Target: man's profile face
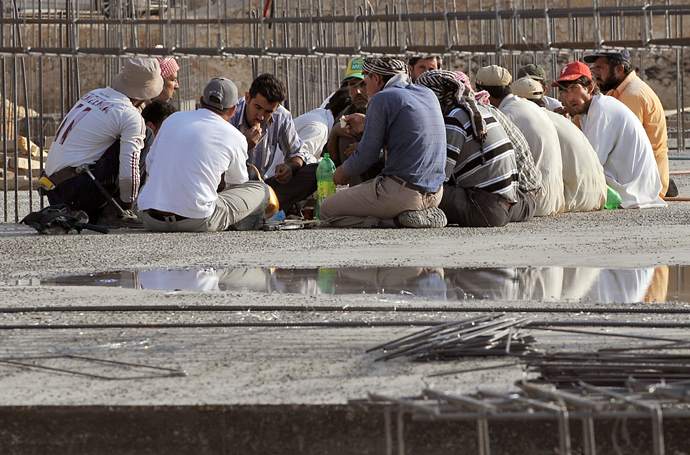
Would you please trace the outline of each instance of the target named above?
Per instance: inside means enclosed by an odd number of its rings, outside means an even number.
[[[346,81],[351,99],[352,99],[358,109],[363,110],[367,107],[369,100],[367,93],[365,81],[361,79],[357,78],[351,78]]]
[[[593,77],[597,85],[603,94],[617,87],[622,80],[619,80],[615,72],[615,67],[610,64],[608,58],[604,57],[598,57],[595,61],[591,68]]]
[[[373,73],[369,73],[365,75],[364,83],[365,81],[366,87],[367,95],[369,99],[374,95],[380,91],[383,87],[382,79],[380,75]]]
[[[160,94],[156,97],[154,99],[165,101],[169,101],[173,98],[175,90],[179,89],[178,79],[178,73],[176,72],[163,79],[164,83],[163,88]]]
[[[587,113],[593,96],[592,92],[593,88],[593,84],[585,87],[577,83],[570,82],[566,82],[559,85],[559,99],[570,116],[573,116]]]
[[[246,103],[245,114],[245,120],[250,127],[257,125],[264,125],[269,120],[280,104],[279,102],[271,103],[262,95],[258,92],[254,98],[250,98],[249,93],[246,93],[245,98]]]
[[[419,59],[411,69],[412,79],[416,81],[422,74],[428,71],[434,70],[438,70],[438,63],[436,57],[424,59]]]

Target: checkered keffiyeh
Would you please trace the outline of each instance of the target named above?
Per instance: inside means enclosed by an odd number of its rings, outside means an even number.
[[[469,84],[469,80],[464,73],[459,73],[466,77],[464,79],[456,72],[444,70],[433,70],[424,73],[418,78],[417,83],[426,86],[434,92],[442,106],[453,106],[462,108],[467,112],[470,117],[474,135],[478,142],[482,143],[485,141],[487,133],[487,126],[485,121],[478,109],[474,93]]]
[[[363,63],[362,68],[362,73],[365,74],[372,73],[384,76],[393,76],[400,73],[404,73],[409,75],[409,67],[405,62],[391,58],[366,58]]]
[[[161,72],[161,77],[164,79],[170,76],[179,71],[180,68],[176,60],[176,59],[168,57],[169,58],[157,58],[160,66]]]

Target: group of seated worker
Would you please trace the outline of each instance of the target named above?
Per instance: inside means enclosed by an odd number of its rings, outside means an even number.
[[[505,67],[494,65],[479,68],[474,77],[474,89],[467,74],[442,69],[441,57],[421,57],[404,61],[393,58],[355,58],[350,60],[339,88],[320,107],[294,119],[284,106],[286,87],[273,74],[260,74],[241,98],[236,85],[225,77],[212,78],[204,88],[196,111],[176,112],[168,102],[177,87],[177,66],[174,59],[131,58],[109,87],[88,92],[67,115],[58,130],[46,163],[46,175],[55,186],[46,192],[51,204],[64,203],[74,210],[86,210],[91,222],[112,221],[103,216],[113,199],[126,209],[138,208],[138,217],[127,209],[115,214],[121,222],[141,223],[151,231],[191,231],[254,230],[263,227],[269,202],[274,196],[285,213],[294,212],[317,190],[316,171],[323,152],[328,152],[337,166],[332,180],[342,189],[321,202],[320,217],[329,227],[440,228],[450,224],[471,227],[494,227],[567,212],[603,210],[613,189],[619,194],[622,208],[664,207],[663,196],[678,194],[669,178],[665,116],[659,98],[632,70],[628,51],[591,54],[583,59],[594,66],[577,61],[563,66],[551,86],[558,89],[558,100],[545,95],[548,80],[543,67],[531,63],[518,69],[516,81]]]

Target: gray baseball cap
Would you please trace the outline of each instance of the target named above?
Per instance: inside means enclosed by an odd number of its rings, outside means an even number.
[[[226,78],[212,78],[207,84],[203,92],[203,99],[205,104],[209,106],[222,111],[228,109],[237,105],[238,101],[238,91],[236,85],[230,80]]]

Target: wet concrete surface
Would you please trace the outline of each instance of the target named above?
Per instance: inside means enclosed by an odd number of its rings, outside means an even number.
[[[604,346],[630,347],[632,339],[607,336],[615,333],[687,340],[687,328],[670,326],[687,321],[688,298],[676,285],[678,266],[690,265],[690,202],[674,202],[668,208],[565,215],[512,224],[503,229],[371,230],[320,229],[272,232],[194,234],[164,234],[119,230],[107,235],[91,233],[54,237],[37,235],[33,229],[9,223],[0,224],[0,301],[2,308],[23,310],[0,312],[0,358],[37,362],[36,357],[54,356],[46,365],[64,371],[50,371],[33,366],[0,363],[0,446],[3,453],[83,453],[90,442],[103,448],[88,453],[386,453],[381,407],[350,403],[376,393],[397,397],[416,396],[426,387],[458,394],[474,394],[480,386],[499,391],[511,391],[525,376],[520,366],[437,376],[433,374],[493,366],[502,359],[477,357],[447,362],[376,361],[376,355],[365,350],[421,329],[420,324],[457,320],[497,306],[546,321],[577,322],[593,334],[535,331],[536,347],[545,351],[574,350],[591,353]],[[84,286],[44,286],[40,283],[60,276],[166,269],[317,269],[321,268],[402,267],[431,269],[451,269],[560,270],[557,280],[553,274],[541,275],[525,300],[514,297],[499,301],[463,300],[434,297],[417,297],[405,293],[327,294],[270,293],[241,289],[208,292]],[[625,289],[640,298],[602,305],[596,299],[564,298],[564,269],[649,270],[645,285]],[[406,453],[446,453],[470,446],[476,438],[476,427],[447,422],[406,427]],[[554,436],[544,423],[513,422],[493,435],[492,453],[554,453],[554,442],[535,443],[534,435]],[[678,454],[688,447],[683,431],[668,422],[666,440]],[[147,366],[185,372],[185,376],[121,379],[141,374]],[[604,443],[622,430],[603,426],[601,453],[617,453]],[[626,453],[643,453],[644,442],[619,440]],[[647,435],[648,422],[630,430],[631,438]],[[147,311],[117,311],[117,306],[145,306]],[[591,291],[592,281],[583,276],[573,281]],[[51,307],[74,307],[76,311],[32,311]],[[339,416],[330,424],[322,409],[332,410]],[[122,369],[98,360],[134,364]],[[690,184],[680,181],[681,195],[690,193]],[[573,422],[573,445],[580,434]],[[453,305],[457,312],[434,310]],[[75,361],[74,356],[89,357],[91,361]],[[298,327],[305,323],[319,323],[323,326]],[[187,311],[198,304],[204,311]],[[291,414],[289,409],[310,410]]]

